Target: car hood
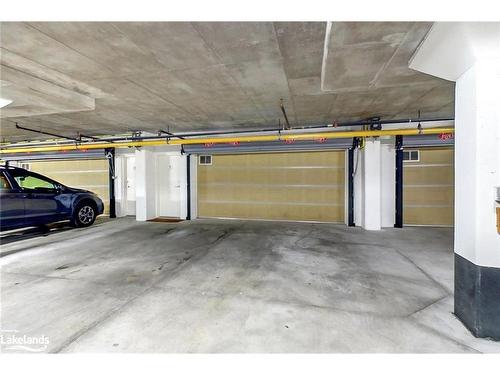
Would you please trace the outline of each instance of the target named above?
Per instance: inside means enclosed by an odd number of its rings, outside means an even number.
[[[91,191],[83,189],[78,188],[66,187],[65,188],[65,192],[68,193],[87,193],[96,195],[95,194],[95,193]]]

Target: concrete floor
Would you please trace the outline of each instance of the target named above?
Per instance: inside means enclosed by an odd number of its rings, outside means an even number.
[[[387,229],[380,232],[371,232],[339,225],[242,221],[201,220],[177,223],[142,223],[127,218],[100,222],[90,228],[69,230],[63,227],[43,235],[31,232],[22,236],[5,235],[2,239],[1,278],[1,330],[17,330],[19,335],[45,335],[51,340],[46,352],[441,352],[500,352],[500,343],[474,338],[452,314],[453,261],[451,228],[423,228]]]

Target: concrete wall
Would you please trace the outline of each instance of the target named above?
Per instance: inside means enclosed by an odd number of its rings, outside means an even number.
[[[355,151],[354,160],[355,166],[354,189],[355,193],[354,212],[355,225],[366,229],[377,230],[386,227],[393,227],[395,219],[395,153],[393,136],[379,139],[367,139],[365,147]],[[162,154],[181,155],[179,146],[164,146],[162,147],[148,147],[135,151],[137,158],[137,176],[136,180],[137,204],[137,220],[147,220],[158,216],[158,197],[156,176],[159,172],[155,156]],[[197,186],[196,182],[198,159],[196,155],[191,156],[191,218],[197,218]],[[116,184],[117,206],[117,216],[123,216],[120,190],[126,189],[119,174],[124,172],[120,160],[121,156],[130,155],[130,151],[126,152],[118,153],[116,166],[117,174]],[[187,177],[183,168],[181,179],[182,188],[181,217],[185,217],[187,213],[187,188]],[[397,124],[392,127],[403,127],[403,124]],[[442,126],[450,124],[438,124]]]

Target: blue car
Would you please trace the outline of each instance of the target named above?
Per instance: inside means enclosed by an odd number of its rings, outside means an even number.
[[[51,179],[36,173],[31,172],[21,168],[0,166],[0,230],[10,230],[24,227],[39,226],[68,219],[74,227],[86,227],[93,224],[97,216],[103,213],[104,205],[101,199],[95,194],[89,191],[68,187]]]

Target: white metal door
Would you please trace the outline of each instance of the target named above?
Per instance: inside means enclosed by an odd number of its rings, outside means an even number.
[[[136,201],[135,182],[136,168],[135,157],[127,157],[126,160],[126,215],[136,215]]]
[[[166,217],[181,217],[182,191],[182,157],[179,155],[158,155],[157,172],[158,180],[158,215]]]

